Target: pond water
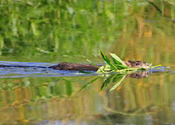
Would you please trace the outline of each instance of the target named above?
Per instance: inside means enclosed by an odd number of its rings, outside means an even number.
[[[139,124],[148,125],[156,124],[165,125],[171,125],[175,124],[175,64],[175,35],[175,26],[174,22],[175,16],[175,2],[170,0],[162,1],[134,1],[130,0],[126,1],[114,0],[90,0],[86,1],[68,0],[30,1],[17,1],[13,0],[3,1],[0,2],[0,12],[1,17],[0,24],[0,65],[44,66],[46,68],[41,68],[31,67],[27,68],[21,67],[0,67],[0,124],[11,125],[9,124],[44,125],[72,125],[76,124],[85,125],[114,125],[123,125],[128,124],[135,125]],[[152,69],[147,72],[139,72],[135,74],[125,76],[116,74],[98,74],[94,72],[88,74],[72,71],[65,71],[50,69],[47,67],[61,62],[82,63],[88,63],[81,57],[82,55],[97,64],[105,64],[100,55],[100,48],[105,54],[109,56],[109,52],[115,53],[123,60],[139,60],[155,65],[162,65],[156,69]]]
[[[141,78],[126,77],[119,86],[111,91],[111,88],[117,84],[116,78],[117,80],[116,74],[97,75],[69,76],[70,72],[66,73],[63,73],[63,76],[55,74],[50,71],[46,74],[38,75],[39,69],[33,69],[27,68],[25,69],[16,67],[12,69],[8,68],[8,72],[3,75],[0,71],[1,76],[0,93],[0,102],[1,108],[0,119],[3,124],[57,124],[119,124],[123,124],[127,123],[132,124],[169,124],[174,123],[175,103],[175,96],[174,92],[175,86],[175,75],[173,71],[163,70],[149,74],[147,77]]]

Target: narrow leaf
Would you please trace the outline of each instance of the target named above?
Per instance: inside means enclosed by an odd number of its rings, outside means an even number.
[[[106,63],[110,65],[113,69],[117,70],[117,66],[116,68],[115,66],[108,58],[103,52],[104,51],[100,51],[102,56]]]
[[[108,91],[111,91],[117,88],[125,78],[126,76],[127,75],[123,76],[123,78],[116,84]]]
[[[114,63],[114,64],[118,65],[122,64],[114,58],[112,56],[112,59]]]
[[[94,66],[98,68],[100,67],[88,59],[83,56],[80,56],[83,58],[88,62]]]
[[[92,82],[93,83],[98,79],[100,78],[98,77],[96,77],[96,78],[92,80],[83,86],[79,91],[79,92],[88,87],[88,84],[89,86]]]
[[[116,54],[110,53],[111,56],[122,64],[122,65],[127,66]]]
[[[117,74],[113,74],[109,76],[103,83],[101,87],[101,91],[102,90],[115,78]]]

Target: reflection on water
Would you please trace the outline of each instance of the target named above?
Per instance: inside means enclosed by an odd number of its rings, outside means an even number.
[[[166,73],[164,68],[153,70],[147,73],[135,74],[124,76],[118,76],[115,74],[102,76],[100,75],[84,75],[78,76],[75,72],[50,70],[41,68],[0,68],[0,124],[32,124],[37,125],[56,124],[92,124],[96,125],[99,124],[103,125],[110,124],[161,124],[174,124],[175,110],[175,77],[174,70],[175,56],[174,27],[175,9],[173,0],[166,0],[162,1],[150,0],[160,9],[161,13],[157,11],[156,7],[148,1],[120,0],[66,0],[32,1],[0,0],[1,17],[0,26],[0,50],[1,60],[5,60],[6,62],[0,62],[0,64],[13,64],[17,62],[7,62],[12,60],[26,62],[34,61],[35,62],[49,62],[47,63],[19,63],[26,65],[39,65],[49,66],[53,62],[83,62],[79,55],[83,55],[93,61],[101,62],[100,57],[99,49],[101,49],[106,53],[112,52],[116,54],[124,60],[139,60],[154,64],[160,64],[172,67]],[[139,76],[144,75],[143,79]],[[151,72],[158,72],[152,74]]]
[[[29,62],[20,62],[4,61],[0,61],[0,78],[11,78],[28,77],[56,77],[73,76],[81,76],[94,75],[98,75],[96,72],[92,71],[85,72],[77,71],[56,70],[47,67],[52,66],[56,64],[49,63],[45,63]],[[159,67],[149,69],[149,70],[145,72],[141,72],[134,74],[130,74],[126,76],[128,77],[132,77],[137,78],[147,77],[150,73],[157,72],[163,72],[168,71],[168,67],[159,66]]]
[[[41,78],[25,78],[5,79],[1,79],[0,88],[0,122],[6,124],[19,123],[42,124],[114,124],[118,123],[145,124],[167,124],[175,122],[174,120],[175,108],[175,94],[174,96],[175,83],[174,74],[164,75],[166,74],[161,74],[158,76],[154,75],[141,79],[136,79],[129,77],[124,80],[117,88],[109,92],[112,86],[117,83],[111,81],[105,89],[100,90],[102,84],[106,79],[105,77],[97,76],[92,76],[76,77],[76,79],[73,77],[65,77],[55,78],[51,77]],[[86,85],[85,89],[81,88]]]

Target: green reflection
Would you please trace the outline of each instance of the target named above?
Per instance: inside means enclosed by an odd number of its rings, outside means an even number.
[[[126,77],[126,79],[112,91],[110,93],[109,91],[116,83],[114,75],[109,76],[108,78],[93,76],[76,77],[76,80],[74,77],[52,78],[31,78],[9,79],[1,79],[0,104],[0,115],[3,120],[1,118],[0,121],[4,123],[12,122],[29,123],[38,123],[44,120],[48,119],[49,121],[60,120],[60,122],[64,122],[66,120],[74,122],[78,121],[82,122],[93,123],[93,124],[97,123],[102,124],[101,122],[108,123],[112,124],[113,122],[120,123],[128,123],[130,119],[133,123],[137,122],[141,123],[142,120],[146,121],[151,118],[152,120],[160,119],[164,122],[169,121],[173,124],[174,102],[174,74],[164,75],[156,75],[152,74],[151,76],[146,78],[140,79],[135,79],[130,77]],[[101,90],[101,85],[108,79],[114,77],[105,89]],[[30,82],[29,86],[25,86],[24,82]],[[171,116],[164,118],[165,114]],[[10,91],[6,86],[11,86]],[[97,119],[94,121],[91,119]],[[136,120],[141,120],[140,122]],[[6,116],[8,113],[8,117]],[[120,119],[119,121],[118,116]]]
[[[110,1],[106,0],[93,0],[87,1],[65,0],[55,1],[57,0],[45,1],[41,0],[37,1],[18,1],[12,0],[4,1],[4,0],[0,2],[1,19],[0,24],[0,54],[5,57],[1,58],[5,60],[36,61],[42,61],[46,62],[58,60],[72,62],[73,60],[78,62],[81,59],[74,59],[79,55],[84,55],[87,57],[95,57],[98,61],[99,52],[99,47],[107,53],[112,50],[123,59],[141,60],[155,64],[166,63],[170,63],[170,58],[172,58],[174,50],[167,48],[175,46],[173,41],[174,37],[174,25],[173,20],[175,17],[173,2],[168,0],[163,2],[157,1],[151,1],[161,10],[162,14],[160,14],[154,6],[145,0],[146,1],[126,1],[114,0]]]
[[[0,50],[1,60],[9,60],[7,61],[17,60],[27,62],[52,62],[56,61],[71,62],[83,62],[79,55],[84,55],[89,59],[95,61],[100,62],[99,47],[106,53],[110,51],[115,53],[125,60],[139,60],[154,64],[165,64],[169,66],[175,63],[174,57],[175,49],[174,35],[175,33],[174,29],[175,9],[173,0],[159,1],[151,0],[157,6],[161,9],[162,15],[150,4],[146,1],[128,0],[129,1],[117,0],[58,0],[37,0],[24,1],[20,0],[0,0]],[[174,92],[175,86],[174,87],[175,78],[174,74],[162,73],[142,79],[133,79],[128,77],[121,82],[113,91],[109,92],[119,79],[112,76],[107,78],[98,76],[51,78],[26,78],[0,79],[0,123],[5,124],[47,124],[60,123],[67,124],[74,123],[81,124],[81,123],[94,124],[174,124],[175,109],[174,100],[175,96]],[[102,90],[100,89],[104,82],[107,86]]]

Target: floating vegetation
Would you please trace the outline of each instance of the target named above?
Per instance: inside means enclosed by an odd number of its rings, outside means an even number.
[[[133,68],[126,65],[125,62],[120,59],[116,54],[112,53],[110,53],[111,57],[112,57],[112,61],[104,54],[102,50],[100,51],[102,56],[102,57],[106,64],[103,66],[101,66],[97,71],[97,73],[109,73],[116,72],[116,74],[110,74],[109,78],[108,76],[107,78],[103,83],[101,89],[102,90],[112,81],[117,83],[109,90],[111,91],[117,88],[122,82],[126,77],[127,75],[132,73],[135,72],[140,71],[144,71],[147,69],[143,68]],[[83,56],[82,56],[86,61],[90,63],[96,67],[100,67],[99,66],[95,64],[94,63]],[[149,65],[149,67],[153,66],[151,65],[153,64]],[[87,72],[82,72],[85,73]],[[84,86],[83,88],[85,88]]]
[[[125,62],[120,59],[116,54],[112,53],[110,53],[110,54],[112,58],[113,62],[111,62],[109,58],[102,52],[104,51],[101,51],[101,56],[102,54],[103,60],[104,60],[106,64],[103,66],[99,68],[97,72],[99,73],[103,72],[102,73],[119,72],[118,73],[126,74],[130,73],[134,71],[134,72],[136,71],[141,71],[139,70],[144,71],[147,69],[143,68],[133,68],[126,65]]]
[[[116,54],[112,53],[110,53],[110,54],[112,58],[113,62],[102,52],[104,51],[100,51],[103,59],[104,60],[106,64],[105,65],[100,67],[97,71],[97,73],[107,73],[116,72],[120,73],[125,74],[131,73],[137,71],[144,71],[147,69],[145,68],[135,68],[127,66],[124,61],[121,60]],[[97,67],[99,67],[98,65],[94,64],[94,63],[83,56],[82,57],[87,61],[93,65]],[[149,65],[149,67],[153,66],[151,65],[153,64]]]
[[[112,53],[110,53],[111,57],[112,57],[112,61],[102,52],[104,51],[100,51],[102,57],[106,64],[105,65],[100,67],[94,63],[83,56],[82,57],[87,61],[93,65],[99,68],[97,71],[97,73],[112,73],[110,74],[105,74],[103,75],[107,78],[106,79],[103,83],[101,87],[101,90],[103,90],[108,84],[112,82],[116,82],[116,84],[109,90],[111,91],[117,88],[122,82],[125,78],[130,77],[137,78],[141,78],[148,77],[149,73],[150,72],[146,69],[161,69],[161,65],[155,65],[149,64],[148,68],[135,68],[127,66],[124,61],[121,60],[116,54]],[[86,88],[86,86],[90,84],[96,80],[95,78],[94,80],[93,80],[82,88],[81,90],[85,88]],[[80,72],[83,73],[88,73],[89,75],[89,72]]]

